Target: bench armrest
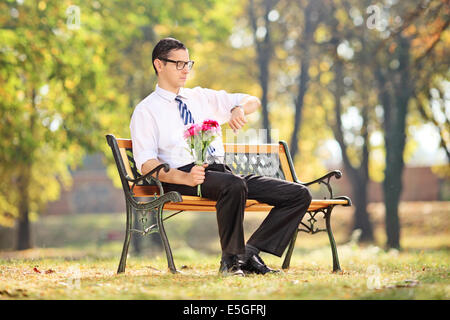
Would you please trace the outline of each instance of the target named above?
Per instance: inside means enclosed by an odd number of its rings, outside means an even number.
[[[342,176],[342,174],[340,170],[334,170],[319,178],[315,180],[308,182],[301,182],[297,180],[295,181],[305,186],[308,186],[316,183],[321,184],[325,184],[330,194],[330,199],[333,199],[333,194],[330,182],[330,178],[334,177],[339,180]]]
[[[169,164],[165,163],[159,165],[152,170],[146,174],[139,177],[135,179],[133,179],[127,175],[126,177],[127,181],[132,182],[133,184],[131,188],[132,193],[136,184],[142,181],[146,181],[151,184],[151,182],[153,182],[159,187],[160,191],[160,195],[163,195],[164,193],[161,182],[160,183],[159,177],[159,173],[162,168],[165,172],[169,172],[170,168]],[[156,172],[156,177],[151,176]]]

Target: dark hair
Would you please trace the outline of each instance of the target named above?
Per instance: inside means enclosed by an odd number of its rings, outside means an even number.
[[[158,74],[154,64],[155,59],[159,59],[162,58],[167,59],[170,52],[169,51],[182,49],[187,50],[187,49],[183,43],[176,39],[172,38],[164,38],[159,41],[154,48],[152,54],[152,64],[156,74]]]

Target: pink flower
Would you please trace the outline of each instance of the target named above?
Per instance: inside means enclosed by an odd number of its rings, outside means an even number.
[[[205,162],[206,158],[206,153],[209,146],[215,138],[221,135],[221,131],[220,126],[217,121],[208,119],[204,121],[200,124],[191,124],[186,128],[184,133],[184,137],[188,145],[189,149],[188,149],[195,160],[195,164],[200,165]],[[200,197],[201,195],[200,183],[197,188],[197,193]]]
[[[196,124],[191,124],[184,133],[184,138],[187,139],[193,136],[195,136],[199,134],[199,133],[202,129],[200,125]]]

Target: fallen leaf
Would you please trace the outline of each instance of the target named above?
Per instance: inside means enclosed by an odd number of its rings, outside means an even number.
[[[158,269],[151,266],[147,266],[147,268],[148,268],[155,271],[160,272],[162,271]]]
[[[37,273],[42,273],[35,267],[34,266],[33,271]]]
[[[50,269],[49,269],[45,271],[45,274],[50,274],[56,272],[54,270]]]
[[[1,292],[0,290],[0,295],[7,295],[8,297],[12,297],[12,298],[20,296],[17,293],[8,291],[9,290],[2,290]]]
[[[397,288],[406,287],[414,287],[418,285],[419,283],[419,281],[415,280],[404,280],[403,283],[397,284],[396,285]]]

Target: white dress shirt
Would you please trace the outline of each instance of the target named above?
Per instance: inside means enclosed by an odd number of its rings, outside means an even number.
[[[200,123],[207,119],[216,120],[220,125],[229,121],[231,117],[231,109],[242,101],[248,95],[239,93],[231,94],[223,90],[219,91],[199,87],[191,88],[180,88],[179,95],[160,88],[157,84],[155,90],[137,105],[131,117],[130,128],[133,147],[133,154],[137,167],[140,171],[142,166],[147,160],[156,159],[163,163],[168,163],[171,168],[177,168],[191,163],[195,160],[189,152],[188,145],[183,136],[185,128],[178,107],[178,103],[174,100],[178,96],[185,103],[192,114],[195,123]],[[214,140],[211,144],[215,149],[214,155],[223,160],[224,150],[221,136]]]

